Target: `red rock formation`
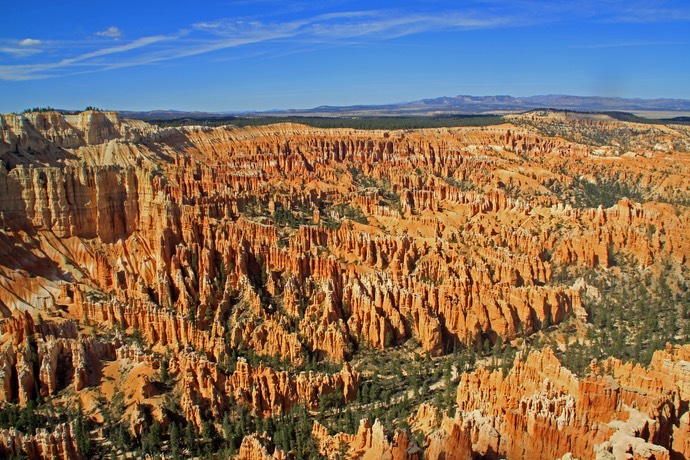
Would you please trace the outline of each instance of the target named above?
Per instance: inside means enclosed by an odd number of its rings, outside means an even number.
[[[4,430],[0,430],[0,454],[4,457],[13,457],[19,454],[25,454],[28,458],[69,460],[70,459],[79,459],[83,458],[77,448],[73,432],[73,427],[68,423],[64,423],[59,425],[51,432],[44,429],[39,430],[36,435],[27,435],[19,432],[14,429]]]
[[[271,441],[270,440],[264,439],[258,435],[254,434],[244,438],[240,447],[239,454],[234,458],[237,460],[281,460],[289,458],[282,450],[275,450],[271,455],[263,444]]]
[[[373,425],[366,419],[361,421],[357,433],[352,435],[341,433],[330,436],[325,428],[317,422],[314,423],[312,435],[317,442],[321,453],[327,456],[343,451],[350,458],[360,458],[366,460],[382,459],[401,460],[417,460],[421,458],[420,449],[410,443],[407,433],[403,431],[395,433],[392,441],[388,440],[381,423],[377,419]]]
[[[277,278],[288,271],[302,286],[307,281],[333,284],[332,307],[324,319],[342,321],[341,326],[304,322],[299,326],[307,341],[301,345],[284,334],[258,333],[256,347],[261,354],[278,354],[299,363],[299,348],[306,348],[337,361],[346,358],[353,339],[381,348],[415,336],[434,355],[456,342],[515,338],[518,331],[533,332],[544,322],[557,322],[580,306],[577,294],[549,286],[552,265],[542,259],[548,251],[556,264],[609,265],[611,247],[634,252],[645,263],[669,253],[686,260],[689,249],[681,236],[688,222],[622,202],[614,210],[564,210],[553,215],[559,222],[598,229],[565,235],[524,231],[539,212],[538,205],[509,197],[501,190],[463,191],[434,176],[414,179],[396,164],[405,159],[414,168],[429,169],[457,177],[488,181],[498,166],[487,146],[500,145],[532,155],[567,154],[577,147],[558,139],[546,139],[515,129],[493,128],[454,130],[442,135],[423,132],[399,133],[384,139],[382,133],[314,129],[293,125],[246,129],[181,129],[156,133],[152,126],[119,120],[115,115],[95,112],[66,118],[56,114],[32,114],[23,121],[10,117],[3,127],[10,159],[12,149],[44,149],[51,141],[68,150],[78,148],[94,164],[87,167],[72,165],[58,167],[40,161],[0,171],[0,211],[7,226],[52,231],[61,238],[100,239],[100,244],[85,248],[77,261],[102,290],[116,290],[121,298],[147,298],[187,315],[194,311],[198,318],[217,318],[229,291],[237,292],[244,277],[256,277],[260,257],[269,272],[268,294],[282,296]],[[247,212],[250,197],[273,207],[318,209],[327,200],[348,198],[354,187],[345,192],[328,185],[328,171],[339,164],[358,165],[375,180],[388,181],[417,227],[433,224],[441,259],[416,239],[348,230],[302,229],[280,249],[276,228],[234,219]],[[143,135],[152,141],[145,145],[136,143],[111,158],[97,158],[93,146]],[[392,285],[383,289],[367,270],[346,271],[344,264],[318,254],[326,247],[333,255],[391,275]],[[442,215],[447,207],[461,210],[461,226],[417,215],[429,211]],[[388,214],[373,212],[384,195],[368,190],[361,208],[386,220]],[[450,238],[481,247],[472,258],[461,258]],[[251,342],[251,322],[234,325],[235,336]],[[633,229],[653,225],[658,229],[651,239]],[[217,284],[221,263],[230,270],[222,287]],[[307,177],[320,185],[301,190],[293,181],[303,182]],[[27,129],[34,129],[33,140],[16,141]],[[488,240],[508,250],[489,249]],[[372,281],[381,292],[367,292]],[[161,161],[161,154],[170,155],[170,162]],[[284,185],[289,193],[275,193]],[[126,167],[116,166],[127,156]]]
[[[560,457],[570,452],[577,458],[593,457],[598,452],[630,452],[637,458],[670,458],[671,452],[686,456],[689,452],[674,450],[684,448],[683,427],[677,418],[683,404],[677,385],[651,366],[647,369],[609,362],[607,368],[611,373],[604,377],[589,376],[580,380],[560,365],[549,349],[529,355],[524,363],[517,359],[513,368],[505,379],[500,371],[491,373],[481,369],[474,373],[463,375],[458,388],[458,412],[455,423],[479,433],[479,437],[473,437],[473,451],[485,455],[513,458]],[[670,435],[675,430],[679,435],[679,441],[672,443]],[[678,374],[679,380],[685,382],[690,376]],[[482,435],[483,427],[488,427],[489,431]],[[687,353],[686,349],[680,349],[680,353]]]
[[[12,341],[4,344],[0,350],[0,401],[12,402],[17,400],[22,406],[39,394],[44,397],[56,394],[60,390],[71,384],[75,390],[79,391],[90,384],[89,360],[114,360],[117,342],[104,342],[95,337],[77,335],[72,321],[60,323],[46,322],[36,325],[28,314],[18,314],[1,324],[6,337],[11,334]]]
[[[53,112],[0,116],[0,316],[4,317],[0,342],[0,400],[25,403],[32,398],[105,385],[93,370],[118,360],[139,364],[135,381],[151,390],[153,371],[167,352],[185,415],[199,427],[207,416],[220,417],[232,399],[262,415],[282,413],[299,402],[316,409],[322,396],[335,393],[351,402],[360,377],[347,363],[337,375],[302,372],[308,362],[347,362],[362,344],[382,350],[413,338],[434,357],[462,343],[509,341],[572,316],[585,317],[580,292],[552,278],[564,268],[610,268],[621,254],[642,267],[658,266],[668,260],[683,268],[690,257],[690,213],[675,204],[688,201],[688,154],[654,150],[657,142],[687,141],[687,132],[666,126],[650,134],[626,123],[624,128],[637,134],[633,152],[611,161],[593,156],[615,152],[613,145],[598,152],[570,140],[539,134],[540,123],[555,124],[577,136],[581,127],[614,132],[622,124],[555,114],[517,116],[514,125],[386,132],[311,128],[294,124],[241,128],[159,128],[92,110],[75,116]],[[423,425],[425,408],[416,415],[417,429],[428,433],[426,450],[431,459],[469,454],[520,457],[627,452],[640,456],[688,455],[688,421],[682,405],[690,393],[683,362],[684,348],[657,354],[648,370],[612,361],[598,364],[611,378],[576,379],[547,352],[530,356],[507,376],[481,371],[461,377],[457,417],[435,417],[440,426]],[[572,208],[572,193],[584,179],[600,184],[605,177],[618,182],[648,200],[640,204],[626,198],[607,209]],[[345,439],[357,455],[410,458],[407,436],[400,431],[391,443],[376,423]],[[129,413],[141,429],[153,391],[145,390]],[[282,363],[290,370],[281,371],[228,358],[239,354]],[[246,438],[245,455],[262,457],[262,439]],[[139,332],[142,346],[123,345],[122,337]],[[315,428],[330,453],[333,439]]]
[[[227,375],[214,363],[190,353],[181,353],[170,365],[171,372],[179,374],[181,385],[181,405],[187,419],[194,422],[200,427],[202,423],[202,412],[209,411],[214,417],[219,418],[229,405],[231,399],[250,408],[260,415],[271,415],[284,413],[297,403],[301,403],[310,409],[317,409],[320,400],[323,396],[333,393],[341,395],[345,403],[352,402],[357,395],[359,376],[346,362],[339,374],[301,373],[294,375],[284,371],[278,372],[261,364],[257,367],[252,367],[243,359],[239,359],[233,372]]]
[[[429,444],[425,452],[425,458],[432,460],[460,460],[472,457],[472,444],[467,434],[459,424],[449,419],[445,419],[441,428],[430,436],[429,440]]]

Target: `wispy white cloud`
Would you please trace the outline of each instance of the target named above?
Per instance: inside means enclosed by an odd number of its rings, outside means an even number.
[[[93,70],[104,70],[111,66],[112,62],[97,60],[106,56],[123,53],[150,46],[154,44],[179,38],[180,34],[172,36],[159,35],[140,38],[129,43],[117,46],[104,48],[67,58],[54,62],[14,65],[0,65],[0,79],[9,80],[28,80],[45,78],[62,75],[65,71],[75,73],[75,69],[79,68],[82,72],[84,67],[89,67]]]
[[[283,22],[265,22],[253,20],[248,21],[228,19],[192,24],[193,29],[207,33],[218,38],[218,42],[209,47],[200,47],[200,50],[212,50],[244,44],[261,42],[285,38],[306,42],[319,41],[329,43],[336,43],[340,41],[366,37],[378,40],[383,40],[432,30],[489,28],[509,25],[514,22],[513,18],[501,16],[479,17],[457,13],[428,15],[422,14],[410,14],[391,11],[367,10],[330,13],[309,18]]]
[[[113,54],[121,53],[149,46],[163,41],[174,40],[179,37],[179,34],[167,36],[161,35],[143,37],[126,44],[101,49],[80,55],[73,58],[64,59],[56,64],[63,67],[75,63]]]
[[[384,39],[395,38],[430,31],[490,28],[517,24],[516,18],[505,16],[480,16],[462,13],[430,14],[411,14],[399,15],[384,11],[363,11],[354,16],[346,15],[323,15],[305,28],[306,35],[311,35],[330,40],[335,39],[346,39],[371,36]]]
[[[37,46],[42,44],[41,40],[29,38],[25,38],[19,42],[19,45],[25,47],[30,47]]]
[[[4,46],[0,48],[0,53],[10,55],[16,58],[21,58],[26,57],[40,53],[42,53],[40,49],[28,47],[22,47]]]
[[[102,31],[99,31],[95,33],[98,36],[117,39],[121,37],[122,36],[122,32],[118,27],[114,26],[111,26],[106,29]]]
[[[0,53],[9,55],[15,58],[23,58],[40,53],[42,51],[39,47],[43,42],[39,39],[26,38],[21,40],[4,40],[0,45]]]

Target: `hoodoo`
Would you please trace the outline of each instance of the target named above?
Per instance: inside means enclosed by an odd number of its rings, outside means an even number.
[[[27,455],[32,458],[83,458],[163,453],[171,458],[213,455],[246,459],[328,458],[456,459],[471,458],[685,458],[690,456],[690,316],[688,261],[690,250],[690,129],[683,125],[646,126],[605,116],[542,111],[504,117],[502,125],[394,130],[319,128],[290,123],[250,127],[161,127],[93,110],[73,115],[50,111],[0,117],[0,456]]]

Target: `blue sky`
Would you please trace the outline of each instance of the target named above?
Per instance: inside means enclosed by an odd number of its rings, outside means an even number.
[[[549,93],[650,98],[665,97],[690,99],[690,2],[620,0],[543,1],[529,0],[352,2],[335,0],[289,2],[269,0],[207,1],[72,1],[36,0],[3,4],[3,27],[0,33],[0,112],[20,111],[37,105],[73,109],[89,106],[120,110],[170,109],[212,111],[232,111],[398,102],[460,94],[525,96]]]

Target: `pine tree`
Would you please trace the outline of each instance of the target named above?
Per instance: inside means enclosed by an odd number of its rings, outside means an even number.
[[[168,361],[167,356],[161,360],[160,369],[160,381],[163,383],[168,384],[170,380],[169,370],[168,365]]]
[[[198,451],[197,439],[197,435],[196,430],[191,423],[188,422],[185,429],[184,438],[184,443],[190,454],[192,454]]]
[[[90,437],[86,423],[84,419],[83,411],[81,401],[79,401],[74,426],[74,432],[77,448],[81,455],[86,458],[90,457],[91,449],[91,442]]]
[[[234,451],[234,438],[233,427],[229,419],[228,413],[225,413],[222,423],[222,427],[224,444],[226,451]]]
[[[153,455],[161,451],[162,429],[160,424],[157,420],[152,423],[150,428],[147,433],[144,433],[142,437],[142,450],[146,453]]]
[[[208,453],[213,452],[216,448],[216,432],[215,427],[211,421],[208,420],[203,423],[202,429],[202,441],[205,447],[205,451]]]
[[[176,460],[181,458],[180,445],[180,436],[179,429],[176,423],[172,422],[169,428],[169,439],[170,449],[172,456],[172,458]]]

